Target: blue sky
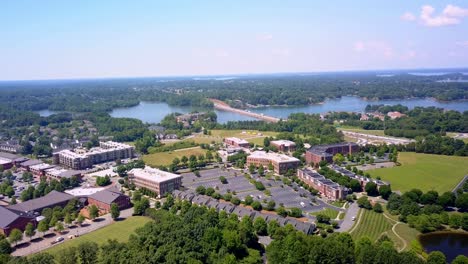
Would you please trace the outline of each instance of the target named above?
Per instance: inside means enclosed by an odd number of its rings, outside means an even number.
[[[273,1],[94,1],[81,1],[13,0],[0,2],[0,80],[76,78],[225,74],[287,72],[306,72],[381,69],[467,67],[468,63],[468,1]]]

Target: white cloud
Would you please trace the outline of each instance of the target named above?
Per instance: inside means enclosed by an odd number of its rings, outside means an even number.
[[[368,53],[386,57],[387,58],[393,57],[394,54],[393,49],[389,44],[383,41],[358,41],[354,43],[354,49],[356,52],[363,53]]]
[[[421,7],[421,11],[419,17],[419,22],[423,25],[430,27],[438,27],[442,26],[455,25],[461,23],[461,19],[468,16],[468,9],[463,8],[448,4],[444,9],[439,15],[435,14],[435,8],[430,5],[425,5]],[[405,12],[400,18],[406,21],[413,21],[417,20],[415,16],[409,12]]]
[[[401,17],[402,20],[407,21],[412,21],[416,20],[416,16],[414,15],[410,12],[405,12]]]
[[[262,41],[268,41],[273,39],[273,35],[269,33],[264,33],[257,35],[257,40]]]
[[[450,5],[447,5],[443,12],[443,15],[451,17],[463,17],[468,16],[468,9],[461,8],[457,6],[452,5],[448,4]]]

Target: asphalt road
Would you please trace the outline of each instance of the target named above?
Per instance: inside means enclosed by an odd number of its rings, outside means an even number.
[[[353,204],[352,202],[347,210],[344,218],[340,225],[339,229],[335,230],[338,232],[345,232],[349,231],[352,227],[355,221],[352,220],[353,217],[355,217],[357,222],[357,216],[359,209],[358,205],[354,202]]]

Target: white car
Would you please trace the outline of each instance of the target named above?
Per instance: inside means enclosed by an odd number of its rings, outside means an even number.
[[[352,221],[355,221],[356,217],[354,215],[352,218]]]

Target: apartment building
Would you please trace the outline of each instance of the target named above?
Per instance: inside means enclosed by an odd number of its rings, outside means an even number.
[[[270,142],[270,145],[276,147],[279,151],[286,152],[294,152],[296,149],[296,145],[293,141],[285,140],[275,140]]]
[[[322,195],[331,200],[338,200],[345,199],[348,193],[348,189],[326,178],[322,175],[313,170],[309,169],[301,169],[297,171],[297,175],[299,179],[311,187],[319,191]]]
[[[390,184],[391,183],[380,180],[365,177],[365,176],[358,175],[344,168],[334,164],[333,164],[328,167],[332,169],[332,170],[352,179],[358,180],[360,184],[363,190],[364,190],[365,186],[370,182],[374,182],[377,186],[379,190],[381,186],[389,186]]]
[[[167,193],[180,188],[182,184],[182,176],[172,173],[153,168],[147,166],[144,168],[134,168],[128,172],[128,180],[140,188],[144,188],[148,189],[157,193],[159,197],[163,196]]]
[[[228,145],[236,147],[249,148],[250,146],[249,142],[243,139],[238,138],[234,137],[229,137],[224,139],[224,143],[226,143]]]
[[[256,166],[256,167],[261,166],[268,168],[269,164],[272,164],[275,173],[282,174],[286,172],[290,169],[296,170],[300,163],[299,159],[282,154],[270,152],[260,151],[255,151],[247,157],[247,166],[250,166],[252,164]]]
[[[333,163],[333,156],[339,153],[344,155],[351,154],[358,152],[360,149],[358,144],[351,142],[346,142],[342,143],[325,145],[318,145],[313,147],[306,151],[305,157],[308,164],[312,163],[317,164],[322,161],[326,161],[329,163]]]
[[[68,168],[76,170],[82,170],[88,168],[90,168],[93,164],[97,164],[110,161],[114,161],[120,159],[134,158],[134,147],[126,144],[110,141],[106,142],[100,142],[100,147],[91,148],[90,150],[82,149],[75,149],[74,151],[68,150],[63,150],[53,154],[53,160],[54,164],[61,164]]]

